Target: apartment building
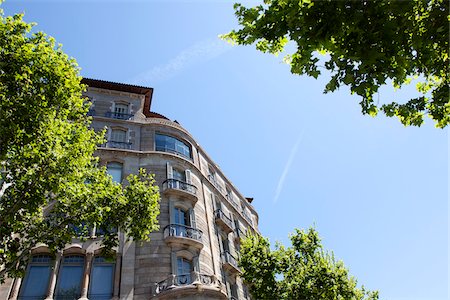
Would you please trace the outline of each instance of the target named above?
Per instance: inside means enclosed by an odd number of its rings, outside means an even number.
[[[93,118],[92,128],[99,130],[106,128],[107,141],[97,152],[101,164],[106,166],[109,173],[115,181],[120,182],[129,174],[137,172],[140,167],[154,174],[161,193],[159,224],[160,230],[151,234],[151,242],[127,241],[125,233],[119,231],[120,244],[116,251],[115,261],[101,257],[101,233],[93,229],[90,238],[85,241],[75,240],[57,253],[56,257],[51,255],[44,244],[34,248],[25,278],[10,280],[0,287],[0,295],[5,299],[167,299],[250,299],[247,288],[239,276],[240,272],[237,263],[240,241],[247,231],[258,232],[258,216],[251,203],[253,199],[244,197],[222,172],[187,130],[178,123],[160,114],[151,111],[153,88],[89,79],[82,79],[89,87],[86,95],[92,103],[90,114]]]

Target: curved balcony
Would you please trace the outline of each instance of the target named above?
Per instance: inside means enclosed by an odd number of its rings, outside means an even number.
[[[183,196],[187,198],[193,202],[194,205],[197,200],[198,200],[197,193],[197,187],[194,185],[175,179],[166,179],[162,184],[162,192],[165,194],[172,194],[180,196]]]
[[[222,228],[227,234],[233,231],[233,223],[231,219],[220,209],[218,209],[214,211],[215,220],[216,224]]]
[[[214,299],[226,299],[226,294],[224,286],[215,275],[204,274],[197,272],[190,272],[192,273],[176,275],[174,273],[164,280],[157,283],[155,283],[153,291],[153,298],[162,299],[169,299],[182,298],[183,296],[196,295],[198,296],[200,290],[203,297],[210,297]]]
[[[224,269],[225,269],[233,273],[240,273],[240,270],[238,266],[238,263],[235,257],[228,251],[225,251],[221,253],[221,256],[222,262]]]
[[[195,248],[199,250],[203,248],[202,231],[191,227],[179,224],[169,224],[164,229],[164,237],[165,241],[170,247],[179,245],[183,245]]]

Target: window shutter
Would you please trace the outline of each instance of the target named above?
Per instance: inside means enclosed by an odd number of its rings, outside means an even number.
[[[190,225],[192,228],[196,228],[195,213],[194,209],[190,208],[192,209],[189,209],[190,221]]]
[[[199,256],[195,256],[193,259],[193,267],[195,272],[200,272]]]
[[[171,260],[172,274],[177,274],[177,257],[175,252],[173,250],[171,253]]]
[[[173,169],[169,162],[166,163],[167,175],[167,179],[172,179],[173,177]]]
[[[190,170],[186,170],[185,173],[186,181],[187,183],[192,184],[191,172]]]

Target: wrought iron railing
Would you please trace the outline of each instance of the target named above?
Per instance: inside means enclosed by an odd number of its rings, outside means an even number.
[[[197,187],[194,185],[175,179],[167,179],[162,183],[163,191],[167,189],[174,189],[186,191],[192,194],[196,194],[197,192]]]
[[[234,194],[229,193],[225,195],[227,196],[226,197],[231,204],[238,210],[239,210],[239,205],[237,201],[236,201],[234,196],[232,195]]]
[[[128,142],[110,141],[109,140],[106,144],[106,147],[109,148],[127,149],[131,149],[131,147],[132,143]]]
[[[238,238],[245,238],[246,234],[246,233],[247,232],[242,229],[238,227],[238,228],[235,229],[236,234]]]
[[[215,176],[216,175],[210,174],[208,176],[209,181],[223,194],[223,189],[218,182]]]
[[[218,209],[214,211],[214,215],[216,219],[220,219],[231,228],[233,228],[233,223],[231,219],[220,209]]]
[[[105,115],[105,117],[124,120],[129,120],[133,118],[133,115],[131,114],[116,112],[106,112]]]
[[[244,209],[243,208],[242,213],[243,215],[246,220],[252,225],[253,223],[251,218],[247,211]]]
[[[175,149],[166,146],[162,146],[158,145],[155,147],[156,151],[159,151],[166,152],[178,155],[183,157],[189,160],[193,160],[192,159],[190,156],[190,152],[189,155],[184,153],[185,152],[178,151]]]
[[[202,241],[202,231],[198,229],[183,225],[179,224],[168,224],[164,229],[164,238],[171,237],[181,237],[193,239],[198,241]]]
[[[181,274],[177,275],[173,274],[164,280],[159,282],[155,284],[154,294],[158,294],[167,290],[173,289],[179,287],[185,286],[193,284],[200,285],[198,284],[205,285],[214,285],[221,286],[220,282],[215,275],[203,274],[196,272],[192,272],[187,274]]]
[[[238,263],[235,257],[228,251],[223,251],[221,255],[223,264],[224,263],[228,263],[237,269],[239,269],[238,267]]]

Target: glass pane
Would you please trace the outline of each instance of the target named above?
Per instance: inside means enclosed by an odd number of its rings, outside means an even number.
[[[122,168],[123,168],[122,164],[118,163],[109,163],[107,166],[107,173],[113,177],[113,181],[116,182],[121,183],[122,181]]]
[[[160,134],[156,134],[155,141],[156,146],[156,150],[159,151],[174,152],[189,158],[191,158],[190,148],[189,145],[173,137]]]
[[[58,282],[57,286],[58,286],[56,294],[56,300],[68,300],[77,299],[80,297],[80,293],[81,281],[83,273],[83,266],[77,266],[63,265],[58,277]]]
[[[21,290],[20,297],[28,297],[25,299],[42,299],[46,297],[48,286],[50,274],[50,266],[31,266],[25,278],[24,283]]]
[[[184,182],[186,181],[185,172],[181,171],[177,169],[173,169],[173,179],[179,180]]]
[[[94,264],[91,276],[90,288],[90,292],[88,298],[91,300],[96,300],[111,299],[113,292],[113,277],[114,269],[113,265],[109,264],[101,265],[96,265]]]

